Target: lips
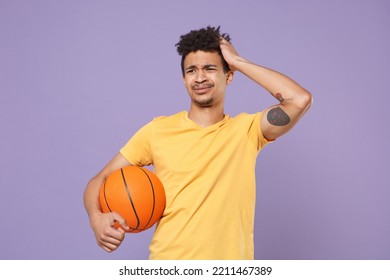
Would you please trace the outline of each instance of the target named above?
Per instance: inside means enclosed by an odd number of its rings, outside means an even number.
[[[207,93],[210,89],[214,87],[214,85],[212,84],[203,84],[199,85],[195,85],[191,88],[198,94],[202,94]]]

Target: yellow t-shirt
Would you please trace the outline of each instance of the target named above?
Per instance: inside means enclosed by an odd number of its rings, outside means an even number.
[[[261,113],[253,114],[242,113],[233,118],[228,115],[221,121],[204,129],[188,118],[187,112],[181,112],[171,116],[156,118],[139,130],[119,152],[132,164],[142,166],[154,164],[154,171],[163,183],[166,194],[166,208],[162,217],[157,226],[149,248],[151,259],[254,259],[254,246],[253,237],[255,202],[255,164],[258,153],[268,142],[261,133],[260,124]]]

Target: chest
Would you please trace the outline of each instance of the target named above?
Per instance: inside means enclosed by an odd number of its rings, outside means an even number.
[[[204,130],[186,130],[177,128],[173,130],[161,131],[154,137],[159,137],[152,144],[153,161],[157,169],[163,169],[178,173],[188,173],[195,169],[208,168],[220,163],[231,159],[235,154],[240,153],[244,157],[253,150],[248,141],[247,135],[238,129],[227,129],[221,128],[217,130],[210,131]]]

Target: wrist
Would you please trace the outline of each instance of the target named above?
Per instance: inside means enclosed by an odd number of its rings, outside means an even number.
[[[229,64],[229,66],[232,71],[236,71],[237,70],[241,72],[242,67],[245,67],[246,64],[250,63],[249,61],[239,56],[237,56],[233,58]]]

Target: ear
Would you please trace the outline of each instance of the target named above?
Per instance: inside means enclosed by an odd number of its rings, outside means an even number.
[[[228,85],[232,82],[234,75],[234,71],[229,71],[226,76],[226,84]]]

